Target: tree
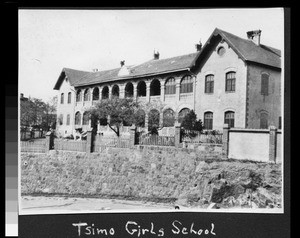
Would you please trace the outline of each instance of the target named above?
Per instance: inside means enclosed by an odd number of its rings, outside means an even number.
[[[184,130],[182,130],[182,134],[185,136],[193,137],[196,136],[195,130],[196,131],[202,132],[203,128],[203,125],[201,119],[197,120],[197,116],[193,110],[189,111],[191,112],[186,113],[188,114],[183,118],[182,124],[181,122],[181,126]],[[185,130],[189,130],[189,132],[186,132]]]
[[[41,128],[43,128],[43,130],[48,130],[49,127],[55,123],[56,119],[56,97],[52,98],[49,102],[45,103],[43,100],[36,98],[30,98],[29,96],[28,100],[21,100],[20,107],[21,116],[20,114],[21,125],[24,127],[33,126]]]
[[[116,134],[118,137],[120,134],[120,126],[125,125],[129,125],[136,124],[139,117],[136,115],[138,110],[140,107],[138,103],[131,98],[123,98],[121,99],[115,97],[111,99],[102,100],[93,107],[88,110],[89,115],[91,120],[103,120],[108,119],[107,124]]]

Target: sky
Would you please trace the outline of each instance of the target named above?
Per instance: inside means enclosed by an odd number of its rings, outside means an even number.
[[[270,46],[283,50],[284,42],[284,19],[283,8],[265,8],[252,9],[208,9],[142,10],[44,10],[19,10],[19,94],[23,93],[25,97],[32,97],[39,98],[47,102],[52,97],[57,95],[57,91],[53,89],[63,67],[86,71],[91,71],[96,68],[101,71],[120,67],[120,61],[125,60],[125,65],[133,65],[142,63],[152,59],[154,49],[158,49],[161,59],[197,52],[195,46],[201,39],[203,46],[216,27],[246,39],[246,31],[261,29],[261,43]]]

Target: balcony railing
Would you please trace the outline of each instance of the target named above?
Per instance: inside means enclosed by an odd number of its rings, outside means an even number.
[[[193,98],[193,92],[191,93],[181,93],[180,95],[180,99],[181,101],[192,100]]]
[[[156,96],[150,96],[150,102],[155,102],[160,101],[160,97],[162,96],[158,95]]]

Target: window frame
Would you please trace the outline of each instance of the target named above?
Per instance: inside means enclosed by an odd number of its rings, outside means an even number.
[[[68,92],[67,104],[71,104],[71,96],[72,98],[71,94],[72,96],[71,92]]]
[[[236,72],[234,71],[229,71],[231,72],[227,72],[225,76],[225,92],[235,92],[236,90]],[[233,75],[235,76],[233,77],[228,77],[232,75]]]
[[[67,114],[66,121],[66,125],[70,125],[70,114]]]
[[[269,116],[268,112],[264,111],[260,113],[260,129],[268,129],[269,123]],[[264,116],[266,117],[263,117]]]
[[[207,130],[212,130],[213,128],[213,112],[209,111],[208,111],[204,113],[204,118],[203,116],[204,120],[204,128]],[[208,118],[207,117],[208,115],[212,117]],[[208,123],[208,127],[207,125]]]
[[[205,93],[210,94],[214,93],[214,76],[213,74],[209,74],[205,76]]]
[[[235,112],[233,111],[229,111],[231,110],[227,111],[224,113],[224,122],[226,125],[227,123],[230,128],[233,127],[234,127],[235,123]],[[233,117],[231,117],[227,118],[227,115],[233,115]]]
[[[64,93],[61,93],[60,104],[64,104]]]
[[[165,85],[165,95],[171,95],[176,94],[176,81],[174,77],[171,77],[167,79]]]
[[[190,75],[186,75],[181,79],[180,86],[180,94],[189,93],[193,93],[193,77]]]

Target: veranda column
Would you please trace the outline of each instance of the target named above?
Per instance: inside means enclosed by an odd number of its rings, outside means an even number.
[[[108,91],[109,96],[109,99],[112,99],[112,85],[110,85],[108,86],[109,92]]]
[[[148,129],[148,117],[149,119],[148,114],[150,112],[145,112],[145,129],[147,133]]]
[[[123,84],[121,85],[119,85],[120,91],[120,96],[119,94],[120,98],[125,98],[125,85]]]
[[[180,100],[180,78],[176,78],[176,82],[175,80],[176,84],[176,93],[175,96],[176,94],[175,100],[178,101]]]
[[[99,89],[99,101],[102,100],[102,89],[104,89],[100,86],[98,87]]]
[[[132,82],[133,86],[133,99],[136,99],[137,95],[137,83],[136,82]]]
[[[160,80],[160,101],[163,102],[164,102],[165,98],[165,80]]]
[[[149,102],[150,102],[150,87],[151,81],[149,80],[147,81],[146,82],[146,101]]]

